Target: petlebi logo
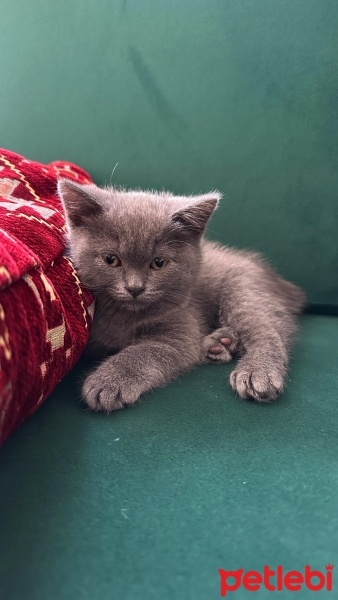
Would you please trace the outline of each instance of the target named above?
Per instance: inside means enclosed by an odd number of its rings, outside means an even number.
[[[324,572],[312,569],[310,565],[306,565],[302,571],[295,570],[287,571],[279,564],[274,570],[265,564],[262,572],[251,570],[246,572],[242,569],[227,571],[219,568],[220,582],[220,594],[223,598],[230,592],[234,592],[240,588],[255,592],[263,588],[272,592],[286,590],[295,592],[306,588],[314,592],[322,590],[332,591],[333,587],[333,565],[327,564]]]

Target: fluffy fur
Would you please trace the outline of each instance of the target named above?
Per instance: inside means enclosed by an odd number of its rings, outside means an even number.
[[[282,390],[287,370],[289,345],[296,328],[296,316],[301,310],[305,300],[301,289],[279,277],[256,253],[240,251],[206,241],[203,236],[207,222],[217,205],[221,195],[217,192],[197,197],[178,197],[165,193],[101,189],[93,185],[79,186],[67,180],[59,180],[58,188],[66,213],[71,255],[82,280],[96,295],[96,310],[89,348],[92,353],[102,357],[102,362],[85,380],[82,393],[85,403],[93,410],[111,411],[133,403],[145,392],[167,383],[182,373],[203,362],[225,363],[234,358],[240,358],[230,376],[231,387],[242,397],[266,402],[275,399]]]

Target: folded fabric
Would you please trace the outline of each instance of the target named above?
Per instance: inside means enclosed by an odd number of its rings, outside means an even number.
[[[0,149],[0,442],[40,406],[61,379],[73,366],[80,356],[88,339],[94,305],[92,296],[81,284],[70,259],[65,254],[65,222],[62,206],[56,192],[56,185],[58,177],[66,177],[79,183],[91,183],[91,178],[87,173],[71,163],[57,162],[46,165],[27,160],[12,152]]]

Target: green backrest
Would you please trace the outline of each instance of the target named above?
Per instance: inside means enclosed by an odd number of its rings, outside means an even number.
[[[338,164],[337,124],[338,106],[338,0],[155,0],[88,0],[47,2],[43,0],[0,0],[0,145],[42,162],[58,159],[71,160],[86,168],[98,183],[108,183],[115,165],[113,183],[134,186],[170,189],[178,193],[195,193],[217,188],[226,194],[222,206],[213,219],[208,235],[225,243],[263,251],[283,275],[303,286],[312,303],[338,305]]]

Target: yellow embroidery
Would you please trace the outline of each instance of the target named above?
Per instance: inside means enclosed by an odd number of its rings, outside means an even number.
[[[64,345],[64,339],[66,331],[65,325],[64,321],[62,324],[47,331],[46,336],[46,341],[51,343],[52,351],[56,350],[63,347]]]
[[[21,217],[25,218],[28,220],[33,220],[47,226],[52,229],[56,229],[61,232],[64,233],[66,232],[66,225],[63,225],[61,228],[47,221],[43,220],[31,215],[29,216],[25,214],[21,213],[6,213],[6,216],[10,216]]]
[[[6,267],[2,265],[0,267],[0,276],[5,276],[7,279],[7,284],[9,284],[10,285],[12,283],[12,279],[10,274]]]
[[[47,367],[46,362],[44,362],[40,365],[40,369],[42,378],[44,378],[46,374],[47,370]]]
[[[33,292],[39,304],[42,311],[43,312],[44,312],[44,308],[39,291],[34,282],[32,278],[29,274],[27,274],[23,276],[24,280]]]
[[[4,155],[0,154],[1,159],[5,164],[7,166],[17,174],[22,182],[23,182],[25,186],[37,201],[45,204],[46,202],[39,197],[19,169],[14,166]]]
[[[84,321],[86,329],[88,329],[87,314],[82,298],[82,291],[80,281],[77,275],[72,262],[68,257],[64,257],[70,266],[72,270],[72,274],[75,280],[78,290],[78,295],[80,296],[80,300],[84,319]]]
[[[4,350],[4,354],[5,358],[9,361],[11,359],[12,355],[11,349],[10,346],[9,333],[6,325],[5,318],[5,313],[2,305],[0,303],[0,319],[3,321],[4,325],[4,334],[0,336],[0,345]]]
[[[55,301],[56,298],[53,287],[52,286],[49,282],[44,274],[44,273],[41,272],[40,277],[48,294],[49,294],[51,301]]]

